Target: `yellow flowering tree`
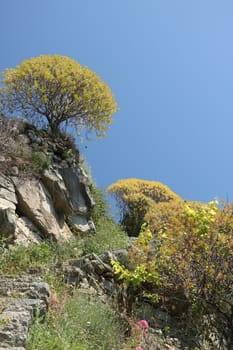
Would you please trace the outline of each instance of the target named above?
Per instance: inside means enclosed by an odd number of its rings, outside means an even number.
[[[57,134],[63,125],[67,125],[75,128],[78,133],[83,129],[89,132],[95,132],[97,136],[104,136],[105,132],[112,121],[111,116],[117,111],[117,105],[110,89],[96,74],[86,67],[81,66],[78,62],[68,57],[59,55],[43,55],[38,57],[25,60],[15,68],[6,69],[2,74],[0,85],[0,107],[2,112],[6,115],[10,115],[16,113],[27,120],[34,122],[38,126],[48,126],[53,134]]]
[[[138,235],[142,224],[146,221],[145,217],[150,208],[152,208],[159,203],[181,200],[179,196],[173,192],[165,185],[159,182],[138,179],[132,178],[127,179],[121,179],[109,186],[108,192],[114,195],[121,213],[121,222],[125,227],[128,234],[132,236],[134,235]]]

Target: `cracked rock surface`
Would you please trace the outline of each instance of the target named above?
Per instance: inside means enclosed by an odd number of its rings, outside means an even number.
[[[6,349],[11,350],[25,350],[26,342],[29,328],[35,315],[38,314],[42,316],[46,313],[50,296],[50,292],[48,284],[42,281],[40,277],[30,276],[19,276],[15,277],[9,276],[0,276],[0,350]]]

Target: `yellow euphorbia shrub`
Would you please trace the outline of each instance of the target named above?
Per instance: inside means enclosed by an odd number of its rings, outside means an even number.
[[[108,187],[108,191],[113,194],[114,194],[121,212],[122,216],[122,223],[126,228],[129,235],[138,235],[140,229],[143,222],[147,221],[148,212],[154,210],[158,204],[170,202],[180,202],[181,198],[166,186],[159,182],[131,178],[120,180]]]
[[[78,62],[68,57],[59,55],[44,55],[26,60],[15,68],[7,69],[2,73],[0,93],[0,106],[5,115],[9,115],[16,113],[30,121],[34,121],[36,125],[48,125],[53,133],[57,134],[63,123],[75,128],[78,133],[83,129],[90,132],[94,131],[99,136],[103,136],[109,125],[112,121],[111,116],[117,111],[117,106],[110,88],[92,71],[86,67],[81,66]]]

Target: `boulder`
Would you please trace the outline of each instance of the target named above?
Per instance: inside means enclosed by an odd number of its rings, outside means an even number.
[[[95,226],[90,216],[91,211],[95,204],[90,192],[89,180],[87,176],[82,168],[77,166],[72,168],[61,168],[60,171],[66,187],[69,194],[69,205],[72,210],[71,220],[74,227],[78,230],[82,232],[95,231]]]
[[[84,216],[73,214],[71,217],[72,223],[75,227],[76,228],[83,233],[90,231],[95,231],[95,226],[91,218],[88,218]]]
[[[91,230],[95,230],[95,226],[90,217],[90,212],[94,204],[89,190],[88,179],[83,170],[79,167],[71,168],[66,167],[58,169],[54,167],[50,167],[50,169],[45,171],[42,178],[43,183],[49,192],[53,201],[56,212],[70,217],[75,228],[82,232],[86,232]]]
[[[31,124],[23,122],[12,122],[6,118],[0,116],[0,124],[4,123],[11,132],[10,136],[13,146],[0,154],[0,224],[1,230],[0,235],[5,235],[11,244],[13,240],[18,244],[27,245],[31,242],[39,242],[43,239],[51,239],[61,241],[71,238],[72,234],[64,219],[68,219],[74,230],[83,232],[96,230],[91,218],[91,213],[94,203],[90,191],[90,185],[88,177],[80,166],[79,152],[76,148],[73,138],[64,134],[54,139],[46,130],[39,130]]]
[[[14,238],[16,225],[15,218],[15,214],[10,205],[11,203],[2,199],[0,199],[0,219],[1,235],[3,235],[9,239],[10,237],[10,240],[13,236]]]
[[[62,213],[66,215],[71,215],[72,213],[72,209],[70,199],[70,194],[66,187],[62,177],[58,170],[52,167],[44,172],[42,177],[42,181],[46,188],[49,192],[53,201],[55,210],[58,212],[56,213]]]
[[[16,222],[15,237],[14,244],[21,244],[25,246],[27,246],[32,243],[39,243],[43,240],[43,236],[41,233],[33,223],[26,217],[18,217],[16,218]]]
[[[51,238],[56,241],[60,241],[65,240],[71,238],[72,234],[70,230],[64,220],[64,216],[62,215],[58,216],[58,213],[56,213],[51,196],[43,184],[39,181],[35,179],[30,179],[26,182],[16,182],[16,190],[18,201],[18,207],[20,211],[20,216],[25,216],[31,220],[33,224],[37,227],[42,234],[44,238]]]
[[[94,202],[91,196],[89,186],[89,182],[87,176],[81,167],[74,168],[63,168],[59,170],[63,178],[66,187],[69,192],[70,203],[73,213],[89,216],[90,212],[94,205]]]
[[[1,175],[0,178],[0,220],[1,234],[11,239],[15,234],[16,223],[15,212],[16,208],[17,200],[13,183],[11,181],[7,176]]]
[[[4,310],[0,315],[0,349],[11,349],[20,350],[25,349],[28,331],[35,315],[44,316],[46,314],[48,307],[50,295],[50,290],[48,284],[44,282],[39,278],[34,276],[20,276],[16,277],[8,276],[0,276],[0,296],[4,306]],[[11,296],[17,296],[15,298]]]

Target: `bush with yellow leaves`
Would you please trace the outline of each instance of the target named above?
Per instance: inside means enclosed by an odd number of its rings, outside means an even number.
[[[74,127],[78,133],[83,129],[87,132],[94,132],[99,136],[104,136],[105,132],[112,121],[111,116],[117,111],[117,106],[110,88],[92,71],[86,67],[81,66],[78,62],[66,56],[56,55],[41,55],[41,56],[25,60],[15,68],[6,69],[2,74],[0,81],[0,111],[7,116],[14,114],[33,122],[38,126],[48,126],[53,134],[57,134],[64,125]]]

